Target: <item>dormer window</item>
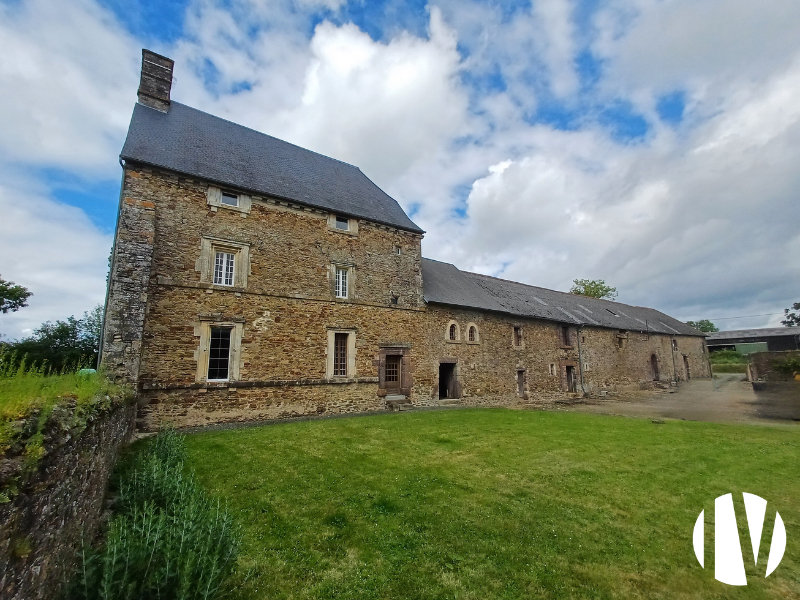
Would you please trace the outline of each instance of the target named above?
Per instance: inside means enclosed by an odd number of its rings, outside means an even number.
[[[350,220],[346,217],[341,216],[337,215],[335,219],[335,227],[340,230],[349,231],[350,227]]]
[[[227,206],[235,207],[239,207],[239,195],[232,192],[226,191],[221,191],[221,203]]]

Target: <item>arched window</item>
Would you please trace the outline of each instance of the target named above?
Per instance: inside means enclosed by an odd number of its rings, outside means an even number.
[[[476,337],[476,330],[475,326],[470,326],[468,333],[468,341],[473,342],[477,341]]]
[[[456,340],[457,338],[457,328],[456,324],[451,324],[449,330],[449,339],[452,340]]]

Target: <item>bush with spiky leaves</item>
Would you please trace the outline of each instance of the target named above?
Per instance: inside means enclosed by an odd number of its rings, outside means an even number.
[[[183,437],[172,430],[166,430],[158,435],[123,476],[120,485],[119,509],[109,526],[104,544],[99,548],[84,547],[81,558],[81,568],[69,590],[67,597],[84,600],[130,600],[144,598],[155,598],[175,600],[208,600],[220,597],[226,580],[234,568],[240,542],[240,532],[226,508],[217,500],[210,499],[197,485],[192,474],[184,468],[185,449]]]

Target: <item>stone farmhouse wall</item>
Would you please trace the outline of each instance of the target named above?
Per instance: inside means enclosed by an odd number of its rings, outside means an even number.
[[[657,355],[660,380],[684,380],[687,363],[692,376],[709,376],[702,338],[624,332],[598,328],[570,328],[570,344],[564,344],[563,324],[424,303],[421,267],[421,235],[352,218],[349,232],[335,229],[335,214],[271,198],[244,195],[239,207],[231,208],[218,203],[219,189],[212,183],[130,163],[126,164],[103,342],[103,362],[118,379],[133,382],[139,391],[139,428],[156,429],[162,421],[190,427],[213,422],[251,420],[386,409],[398,397],[419,406],[438,405],[440,364],[453,365],[461,405],[508,405],[520,402],[546,403],[566,396],[568,366],[583,376],[583,389],[590,393],[651,385],[651,355]],[[204,342],[213,323],[233,328],[232,381],[205,381]],[[233,287],[211,284],[214,249],[224,249],[236,255],[236,275]],[[351,346],[347,376],[331,377],[332,335],[346,331]],[[402,355],[403,380],[399,393],[385,389],[384,368],[389,355]],[[335,298],[335,266],[349,270],[349,298]],[[449,326],[456,323],[458,340],[448,340]],[[475,326],[476,340],[468,340],[470,326]],[[514,327],[519,327],[521,339],[514,339]]]

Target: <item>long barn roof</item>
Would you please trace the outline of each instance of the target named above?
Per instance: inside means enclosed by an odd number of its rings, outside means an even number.
[[[648,331],[672,335],[703,336],[701,332],[655,309],[634,306],[561,292],[478,274],[461,271],[453,265],[429,259],[422,259],[424,297],[427,302],[477,309],[501,312],[517,316],[542,319],[569,324],[593,326],[623,330]]]
[[[124,159],[163,168],[258,194],[276,197],[418,233],[423,232],[405,213],[397,202],[378,187],[356,167],[173,101],[166,113],[139,104],[135,106],[127,137],[120,157]]]

